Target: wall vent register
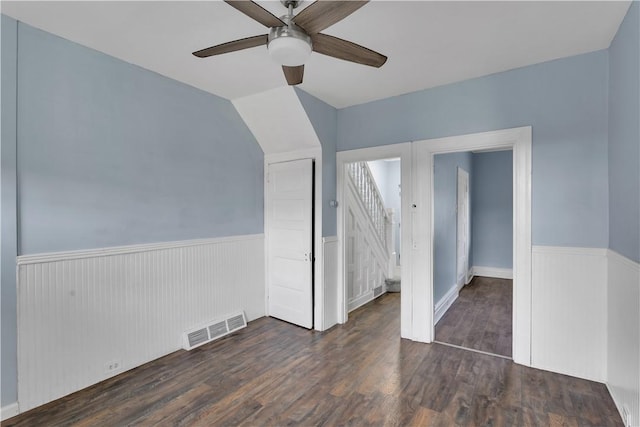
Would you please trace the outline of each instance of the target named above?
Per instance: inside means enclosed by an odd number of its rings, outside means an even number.
[[[225,317],[188,330],[183,333],[183,349],[190,350],[220,338],[247,326],[246,318],[243,312],[234,314]]]

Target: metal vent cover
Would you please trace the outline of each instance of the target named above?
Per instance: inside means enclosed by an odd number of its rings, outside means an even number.
[[[246,318],[243,312],[228,315],[211,322],[206,323],[197,327],[188,330],[183,333],[183,349],[189,350],[222,337],[247,326]]]
[[[188,339],[189,347],[195,347],[204,343],[208,341],[209,339],[206,328],[204,328],[188,333]]]
[[[374,297],[376,297],[382,294],[383,286],[379,286],[375,288],[374,289]]]
[[[226,321],[222,321],[215,324],[209,326],[208,328],[211,339],[214,339],[218,337],[226,335],[229,331],[227,328]]]
[[[228,325],[229,331],[233,331],[246,327],[246,321],[244,317],[244,314],[240,314],[238,315],[227,319],[227,323]]]

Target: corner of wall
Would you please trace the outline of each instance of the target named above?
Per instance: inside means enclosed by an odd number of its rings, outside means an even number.
[[[17,41],[18,22],[1,14],[1,68],[1,87],[1,121],[2,121],[0,150],[1,174],[0,183],[1,235],[1,277],[0,281],[2,313],[1,334],[1,389],[0,393],[3,417],[17,407],[17,335],[16,298],[16,258],[18,253],[17,216],[17,177],[16,173],[17,151]]]

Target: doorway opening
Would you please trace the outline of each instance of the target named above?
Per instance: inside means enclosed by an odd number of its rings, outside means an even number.
[[[401,157],[402,200],[401,239],[402,268],[401,275],[402,286],[401,299],[401,337],[415,341],[429,343],[434,341],[435,329],[434,319],[433,256],[433,159],[436,154],[452,152],[497,149],[513,149],[513,285],[513,359],[515,363],[531,366],[531,255],[531,142],[532,130],[530,126],[485,132],[337,152],[337,197],[338,201],[337,224],[337,276],[336,289],[338,306],[337,321],[344,324],[348,318],[346,299],[345,235],[344,186],[345,165],[350,162],[395,157]]]
[[[369,161],[359,161],[346,163],[344,203],[345,219],[345,254],[347,301],[347,310],[350,312],[387,292],[400,293],[401,285],[401,239],[400,234],[401,220],[401,158],[387,158]]]
[[[513,150],[484,151],[480,150],[438,154],[434,156],[433,180],[434,186],[434,305],[435,342],[508,358],[512,358],[513,280]]]
[[[407,273],[410,263],[405,256],[409,251],[409,241],[411,225],[408,205],[410,197],[411,179],[411,143],[404,143],[337,153],[337,180],[338,212],[337,218],[338,254],[337,276],[338,322],[344,323],[348,321],[349,312],[384,293],[400,291],[400,314],[401,336],[409,325],[408,319],[410,312],[405,306],[410,299],[411,276]],[[372,195],[374,189],[380,196]],[[367,191],[362,187],[371,187]]]
[[[411,259],[416,261],[411,263],[412,288],[413,297],[411,301],[412,317],[411,327],[414,341],[432,342],[435,336],[434,259],[434,205],[435,195],[433,177],[435,155],[468,151],[512,150],[513,222],[513,273],[512,358],[515,363],[531,366],[531,331],[532,327],[531,260],[532,251],[531,234],[531,152],[532,127],[522,127],[420,141],[415,143],[415,173],[414,200],[416,215],[421,219],[415,222],[414,227]]]
[[[311,330],[314,326],[314,172],[314,159],[302,159],[275,163],[268,164],[266,185],[267,187],[266,198],[268,202],[267,213],[267,260],[269,268],[267,273],[268,315]]]

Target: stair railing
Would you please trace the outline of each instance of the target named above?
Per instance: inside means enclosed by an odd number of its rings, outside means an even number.
[[[388,240],[387,231],[389,223],[389,218],[384,205],[381,194],[366,162],[355,162],[348,164],[348,173],[373,224],[376,235],[383,247],[388,253]]]

